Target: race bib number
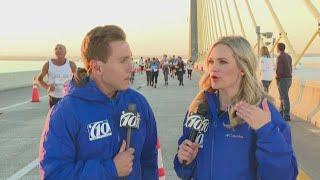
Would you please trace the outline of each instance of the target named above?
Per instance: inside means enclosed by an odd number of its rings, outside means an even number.
[[[56,77],[54,81],[54,83],[58,85],[62,85],[66,82],[66,78]]]

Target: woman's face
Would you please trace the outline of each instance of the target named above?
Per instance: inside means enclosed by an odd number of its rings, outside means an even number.
[[[239,88],[241,79],[243,74],[242,72],[238,67],[232,51],[228,46],[221,44],[219,44],[214,47],[209,55],[208,62],[208,69],[210,74],[211,84],[213,89],[228,90],[237,91]]]

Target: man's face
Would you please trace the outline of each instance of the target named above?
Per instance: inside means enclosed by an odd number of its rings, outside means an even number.
[[[66,53],[66,49],[63,45],[59,44],[57,46],[56,44],[55,50],[55,54],[58,60],[59,59],[65,59]]]
[[[102,82],[110,91],[124,90],[128,88],[129,84],[130,77],[133,70],[132,62],[132,53],[129,46],[127,42],[123,41],[114,41],[110,43],[111,53],[106,63],[101,62],[101,67],[100,65],[101,71]]]

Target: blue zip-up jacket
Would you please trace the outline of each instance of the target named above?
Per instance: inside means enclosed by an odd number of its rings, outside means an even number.
[[[40,173],[41,179],[83,179],[106,180],[118,179],[117,171],[113,159],[119,151],[122,141],[126,139],[126,129],[120,128],[119,123],[121,112],[127,109],[129,103],[135,103],[141,119],[140,126],[138,130],[133,129],[131,135],[131,145],[135,150],[133,164],[133,170],[127,178],[127,180],[153,180],[158,179],[157,150],[156,148],[157,136],[156,122],[152,111],[146,99],[140,94],[130,88],[124,91],[119,91],[113,99],[109,98],[100,91],[93,80],[88,80],[87,84],[83,87],[76,87],[71,83],[69,92],[52,110],[48,115],[41,137],[39,152],[40,168]]]
[[[160,66],[160,62],[158,61],[153,61],[153,63],[152,61],[150,65],[152,72],[157,72],[159,70]]]
[[[296,159],[292,148],[290,128],[286,122],[282,118],[280,114],[272,104],[268,104],[271,112],[271,121],[256,131],[250,128],[247,123],[240,125],[234,129],[226,129],[223,124],[229,124],[229,119],[227,113],[223,113],[218,117],[219,100],[217,94],[205,92],[209,108],[207,116],[209,120],[209,127],[204,134],[202,142],[198,141],[202,148],[199,148],[198,154],[193,162],[187,166],[180,164],[176,154],[174,161],[174,167],[177,174],[181,179],[210,180],[216,179],[237,180],[295,180],[298,173]],[[183,134],[179,140],[179,144],[189,137],[190,132],[189,128],[183,127]]]

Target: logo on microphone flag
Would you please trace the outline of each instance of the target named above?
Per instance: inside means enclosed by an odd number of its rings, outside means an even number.
[[[120,118],[120,127],[124,127],[139,128],[140,122],[140,115],[139,113],[135,113],[126,111],[122,111],[122,114]]]

